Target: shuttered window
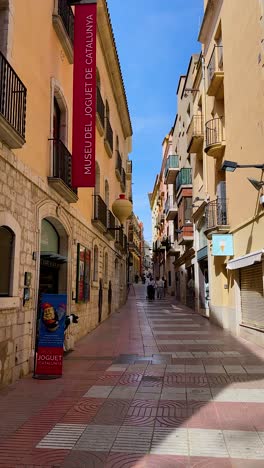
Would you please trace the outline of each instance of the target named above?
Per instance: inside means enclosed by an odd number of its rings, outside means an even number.
[[[263,288],[263,284],[262,263],[257,264],[240,269],[241,297],[241,302],[242,324],[247,325],[254,328],[263,329],[264,331],[264,305]]]

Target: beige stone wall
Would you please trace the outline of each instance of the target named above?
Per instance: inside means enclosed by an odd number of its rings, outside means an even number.
[[[75,341],[85,335],[98,325],[98,285],[92,282],[90,303],[84,304],[76,304],[74,300],[76,289],[76,277],[77,245],[78,241],[92,251],[95,241],[99,249],[99,277],[103,278],[103,254],[107,250],[109,263],[108,270],[108,280],[104,286],[103,297],[102,321],[108,317],[107,288],[109,279],[112,279],[112,297],[116,299],[112,304],[112,312],[125,302],[126,296],[125,280],[120,284],[120,277],[124,278],[126,258],[115,249],[114,242],[109,242],[102,236],[80,214],[77,210],[69,205],[47,185],[46,180],[38,176],[20,161],[5,146],[1,145],[0,154],[0,213],[11,212],[21,229],[21,236],[18,271],[14,272],[19,278],[17,298],[0,298],[0,385],[9,383],[28,373],[32,364],[32,358],[35,345],[36,310],[38,289],[40,228],[41,218],[49,216],[56,218],[63,225],[69,236],[68,241],[68,285],[67,289],[68,299],[67,313],[75,312],[79,317],[79,323],[71,328]],[[24,272],[32,272],[31,299],[23,305]],[[115,258],[119,259],[118,271],[115,267]],[[36,252],[36,260],[33,260],[33,252]],[[118,281],[114,280],[118,274]]]
[[[238,169],[234,172],[222,173],[221,168],[223,160],[230,160],[242,164],[263,164],[263,155],[261,149],[264,143],[263,124],[264,101],[263,90],[263,45],[261,41],[263,37],[263,2],[256,0],[237,0],[227,1],[211,1],[211,16],[204,17],[202,38],[205,61],[206,91],[208,86],[207,68],[214,46],[219,40],[219,35],[221,31],[223,50],[223,70],[224,74],[223,89],[217,96],[204,95],[205,122],[215,117],[224,115],[224,127],[225,149],[222,154],[216,158],[204,154],[204,159],[206,166],[206,182],[211,199],[216,199],[216,189],[218,181],[226,179],[227,203],[230,232],[233,236],[234,248],[234,258],[262,249],[264,224],[263,209],[259,203],[259,194],[248,181],[247,176],[259,180],[261,176],[261,171],[257,169]],[[237,331],[239,319],[233,312],[240,309],[240,293],[235,294],[235,284],[233,278],[233,273],[226,270],[226,263],[230,258],[210,256],[209,262],[210,290],[210,314],[213,319],[233,332]],[[211,251],[211,242],[209,242],[209,254]]]

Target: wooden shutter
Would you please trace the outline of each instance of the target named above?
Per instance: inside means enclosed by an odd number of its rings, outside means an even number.
[[[260,329],[264,329],[264,307],[263,286],[262,265],[263,264],[259,263],[254,265],[243,268],[240,270],[241,290],[241,301],[242,323],[249,326]]]

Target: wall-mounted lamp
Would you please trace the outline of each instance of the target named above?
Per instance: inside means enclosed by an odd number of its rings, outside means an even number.
[[[264,185],[264,181],[257,181],[256,179],[248,178],[249,181],[258,192]]]
[[[118,231],[123,230],[123,225],[124,223],[129,217],[132,213],[132,204],[129,200],[125,198],[125,194],[120,194],[118,199],[115,200],[112,206],[112,210],[114,215],[116,216],[119,221],[121,225],[121,226],[113,228],[107,228],[107,231]]]
[[[222,165],[222,167],[221,169],[228,172],[233,172],[238,168],[254,168],[261,169],[263,172],[264,170],[264,164],[257,164],[241,165],[236,162],[232,161],[229,161],[225,160]]]
[[[204,202],[209,203],[210,199],[210,197],[208,194],[205,199],[203,199],[198,196],[193,199],[192,207],[194,208],[198,208],[202,205],[195,205],[196,202],[201,201],[203,202],[206,201]]]

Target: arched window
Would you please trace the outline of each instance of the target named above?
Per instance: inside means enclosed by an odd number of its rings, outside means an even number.
[[[98,251],[98,247],[96,246],[94,246],[93,259],[93,281],[97,282],[98,280],[98,262],[99,258]]]
[[[5,226],[0,226],[0,257],[1,261],[0,266],[0,297],[6,297],[11,295],[11,285],[13,269],[13,249],[15,236],[13,232],[9,228]]]
[[[59,236],[56,230],[52,224],[47,220],[43,218],[41,225],[41,252],[59,253]]]
[[[107,283],[108,279],[108,254],[106,251],[104,258],[104,283]]]
[[[51,138],[62,141],[67,148],[68,142],[68,110],[67,103],[64,96],[59,82],[52,78],[52,86],[53,92],[52,96],[53,102],[53,113],[52,118],[53,120],[51,126],[52,129]]]
[[[107,180],[105,180],[105,202],[107,206],[108,210],[109,208],[109,184]]]

